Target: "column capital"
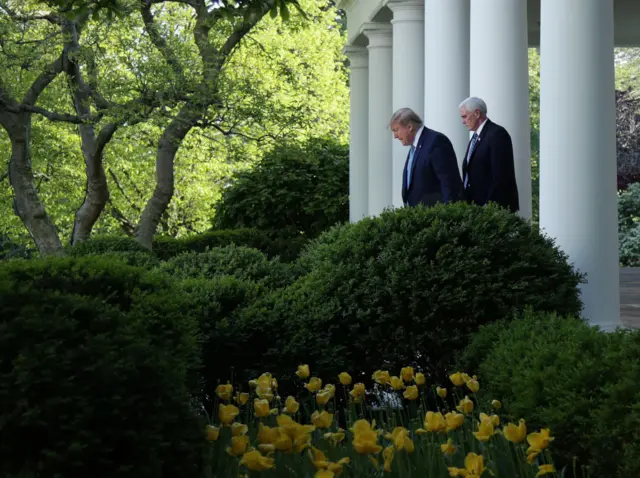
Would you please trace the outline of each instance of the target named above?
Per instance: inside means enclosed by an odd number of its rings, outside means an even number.
[[[362,32],[369,40],[368,48],[391,48],[393,39],[392,25],[388,23],[380,23],[370,22],[368,23],[364,23],[362,27]]]
[[[400,23],[407,22],[424,23],[424,0],[394,0],[387,3],[387,7],[393,12],[393,18],[390,23]]]
[[[366,47],[354,46],[347,46],[343,48],[343,53],[349,60],[350,64],[350,68],[368,68],[368,51]]]

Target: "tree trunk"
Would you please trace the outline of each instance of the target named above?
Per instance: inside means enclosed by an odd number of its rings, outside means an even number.
[[[90,237],[93,227],[99,218],[110,196],[103,164],[103,148],[95,138],[93,125],[81,125],[80,130],[83,154],[85,162],[85,171],[87,177],[84,202],[76,212],[71,239],[72,245],[86,240]],[[104,133],[111,137],[117,128],[112,124],[104,128],[100,135]]]
[[[14,191],[14,210],[28,230],[39,252],[43,255],[58,254],[62,253],[62,244],[55,226],[46,212],[35,187],[30,155],[31,114],[26,113],[12,114],[13,118],[10,122],[11,126],[7,129],[12,145],[12,153],[9,165],[9,178]]]
[[[201,117],[201,113],[190,104],[183,106],[178,115],[167,127],[159,141],[156,162],[156,186],[152,196],[146,205],[136,229],[136,240],[144,247],[151,250],[153,239],[158,225],[172,198],[174,190],[174,159],[179,148],[186,135]]]

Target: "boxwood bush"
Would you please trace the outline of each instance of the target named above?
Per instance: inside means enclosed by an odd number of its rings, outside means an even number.
[[[524,317],[510,322],[502,321],[481,328],[462,355],[458,365],[460,369],[477,370],[484,397],[500,399],[504,405],[503,420],[515,420],[526,416],[528,428],[549,427],[555,439],[551,448],[558,466],[567,466],[571,471],[574,457],[589,469],[589,475],[604,478],[640,476],[640,466],[637,457],[640,452],[640,371],[640,331],[618,331],[614,333],[604,333],[580,320],[553,315],[528,312]]]
[[[70,257],[30,261],[12,261],[0,267],[0,475],[8,477],[28,476],[161,477],[198,477],[203,438],[202,424],[190,392],[199,353],[195,322],[170,310],[161,316],[148,313],[147,302],[156,290],[163,298],[169,290],[162,281],[144,275],[144,271],[118,263],[105,263],[98,258],[86,257],[75,263]]]
[[[238,175],[234,182],[224,191],[222,199],[216,205],[214,224],[216,228],[254,228],[270,231],[286,231],[290,236],[301,235],[315,237],[333,225],[348,220],[348,146],[331,140],[313,138],[305,143],[281,145],[266,154],[262,161],[253,168]]]
[[[333,377],[345,369],[353,373],[384,368],[399,370],[402,365],[415,364],[433,375],[449,368],[456,353],[466,345],[469,337],[480,325],[508,317],[530,306],[542,311],[558,311],[563,314],[578,314],[581,308],[578,287],[581,277],[567,262],[567,257],[525,220],[498,207],[478,207],[460,203],[429,208],[417,207],[385,212],[378,217],[336,227],[323,235],[308,248],[299,261],[309,272],[288,288],[267,295],[243,311],[239,326],[245,330],[269,331],[268,339],[256,335],[247,348],[273,371],[291,370],[291,363],[307,363]]]
[[[263,253],[257,249],[233,245],[223,247],[217,247],[201,253],[193,252],[184,253],[174,257],[161,264],[158,269],[177,279],[196,278],[212,278],[227,275],[235,276],[240,279],[255,281],[270,287],[282,287],[294,281],[296,268],[290,264],[280,262],[278,258],[270,259]]]

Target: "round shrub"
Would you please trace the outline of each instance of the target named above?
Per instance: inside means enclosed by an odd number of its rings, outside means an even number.
[[[640,450],[640,392],[637,385],[640,381],[640,366],[637,359],[640,353],[640,331],[618,331],[614,333],[604,333],[580,320],[548,314],[528,312],[522,318],[509,322],[504,321],[482,327],[462,355],[458,368],[477,372],[484,397],[501,399],[504,407],[502,420],[516,421],[525,416],[530,431],[540,427],[549,427],[555,439],[551,448],[556,465],[571,467],[575,456],[579,465],[587,465],[590,475],[605,478],[640,476],[637,454]]]
[[[250,170],[239,174],[231,186],[224,190],[222,200],[216,205],[215,228],[240,228],[247,227],[275,231],[288,231],[291,235],[302,234],[308,237],[314,237],[335,224],[348,220],[348,147],[330,140],[312,139],[304,144],[283,145],[266,154],[260,163]]]
[[[5,476],[72,476],[151,478],[197,476],[203,438],[201,421],[192,406],[186,385],[188,365],[180,352],[175,354],[169,343],[190,344],[192,354],[196,354],[196,342],[185,320],[164,323],[161,331],[135,314],[127,314],[97,298],[44,290],[17,290],[0,280],[0,454],[0,475]]]
[[[142,246],[133,238],[125,236],[94,236],[89,239],[67,247],[66,250],[67,254],[74,256],[81,256],[91,254],[101,254],[109,252],[150,252]]]
[[[82,257],[50,257],[32,260],[18,260],[7,262],[0,267],[0,282],[8,284],[16,293],[56,291],[67,294],[74,294],[99,298],[112,305],[117,306],[123,310],[127,310],[131,307],[135,294],[169,293],[171,286],[169,278],[151,274],[142,268],[130,266],[118,260],[114,261],[107,255],[90,255]]]
[[[480,325],[508,317],[530,306],[542,311],[557,311],[563,314],[578,314],[581,307],[578,288],[581,277],[567,262],[566,256],[526,221],[498,207],[479,207],[459,203],[428,208],[418,207],[384,212],[381,216],[334,228],[312,243],[300,259],[303,267],[311,272],[286,289],[272,293],[243,312],[242,326],[270,331],[270,340],[263,342],[260,352],[273,371],[290,369],[290,363],[308,363],[332,377],[345,369],[354,372],[388,368],[395,371],[408,364],[422,367],[430,374],[441,373],[449,368],[457,351],[461,350]]]
[[[189,252],[181,254],[168,260],[159,267],[160,271],[165,272],[178,279],[193,278],[211,278],[226,275],[231,275],[240,279],[254,281],[270,287],[282,287],[294,281],[294,273],[293,266],[281,262],[277,259],[268,259],[266,255],[257,249],[232,245],[224,247],[217,247],[203,253]]]
[[[237,327],[235,314],[255,301],[257,297],[264,294],[264,288],[253,282],[241,280],[231,276],[219,276],[210,280],[200,279],[189,279],[176,283],[176,293],[181,295],[188,308],[185,313],[199,322],[202,360],[201,377],[203,382],[201,388],[205,405],[209,408],[215,397],[215,388],[218,383],[235,382],[242,381],[247,364],[254,356],[248,347],[251,334],[265,336],[265,330],[251,329],[248,335]]]

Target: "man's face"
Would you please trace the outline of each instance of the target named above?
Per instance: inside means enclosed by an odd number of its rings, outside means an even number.
[[[471,131],[476,131],[480,124],[480,111],[476,110],[469,112],[466,108],[462,107],[460,110],[460,114],[462,119],[462,123]]]
[[[398,123],[394,123],[391,128],[393,132],[394,138],[401,141],[402,145],[407,146],[412,144],[414,140],[416,132],[413,125],[409,124],[407,125],[402,125]]]

